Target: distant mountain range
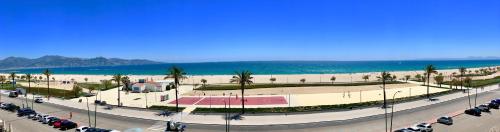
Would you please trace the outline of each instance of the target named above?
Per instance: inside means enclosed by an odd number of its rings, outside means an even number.
[[[152,61],[143,59],[131,59],[131,60],[115,58],[106,58],[102,57],[90,58],[78,58],[59,56],[53,55],[44,56],[39,58],[32,59],[20,57],[10,57],[0,60],[0,69],[8,69],[31,68],[38,68],[61,67],[78,67],[101,66],[108,66],[129,65],[134,65],[157,64],[161,64],[161,62]]]

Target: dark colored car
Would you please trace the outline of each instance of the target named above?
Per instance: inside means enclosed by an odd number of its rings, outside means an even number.
[[[480,105],[476,108],[478,108],[483,112],[490,112],[490,106],[489,108],[487,104],[483,104],[481,105]]]
[[[63,121],[62,121],[60,125],[60,129],[62,130],[66,130],[76,128],[79,126],[77,124],[71,121],[67,120]]]
[[[48,125],[52,126],[54,123],[60,120],[62,120],[56,117],[51,117],[53,118],[49,118],[49,120]]]
[[[36,114],[37,113],[33,110],[28,108],[22,108],[24,109],[20,109],[17,111],[17,115],[20,116],[24,116],[32,114]]]
[[[475,108],[465,110],[465,112],[463,113],[476,116],[480,116],[481,114],[481,110],[479,108],[475,107]]]
[[[488,104],[488,107],[495,109],[499,109],[500,105],[499,103],[491,102],[486,104]]]
[[[13,112],[17,110],[19,110],[20,107],[14,104],[10,103],[8,104],[6,104],[4,109],[9,111]]]
[[[500,99],[494,99],[490,101],[498,104],[500,104]]]

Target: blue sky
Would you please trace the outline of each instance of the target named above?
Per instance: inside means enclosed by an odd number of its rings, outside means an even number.
[[[432,58],[458,58],[472,56],[500,56],[500,1],[496,0],[346,0],[42,0],[0,0],[0,57],[17,56],[33,58],[45,55],[59,55],[75,57],[93,57],[97,56],[127,58],[141,58],[169,62],[228,61],[263,60],[390,60]]]

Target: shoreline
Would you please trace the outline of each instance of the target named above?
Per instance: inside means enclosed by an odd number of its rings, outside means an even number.
[[[370,76],[367,81],[371,81],[376,80],[376,76],[378,76],[381,72],[362,72],[360,73],[345,73],[323,74],[255,74],[251,76],[255,77],[251,80],[255,83],[270,83],[270,78],[276,78],[276,81],[273,83],[301,83],[300,80],[302,79],[306,79],[306,83],[311,82],[331,82],[330,79],[334,75],[336,78],[335,82],[353,82],[366,81],[362,77],[366,75]],[[229,83],[229,81],[234,75],[186,75],[187,79],[182,80],[182,84],[202,84],[200,79],[206,79],[208,84],[220,84]],[[87,82],[99,82],[100,80],[111,79],[113,75],[99,75],[77,74],[53,74],[50,78],[54,77],[58,81],[69,81],[73,79],[78,82],[86,82],[83,78],[87,78],[89,80]],[[165,75],[127,75],[133,83],[140,79],[144,79],[156,81],[157,80],[164,80]],[[409,75],[413,78],[417,74],[423,75],[424,71],[422,67],[422,70],[398,71],[389,71],[392,75],[396,75],[398,79],[404,78],[404,76]],[[449,80],[450,75],[455,71],[459,75],[458,69],[442,69],[437,71],[445,76],[445,80]],[[473,71],[483,68],[495,68],[499,66],[490,66],[492,67],[487,67],[467,68],[468,71],[472,71],[472,73],[476,73]],[[497,71],[497,73],[487,76],[479,76],[479,78],[483,77],[498,76],[500,75]],[[41,76],[45,79],[45,76],[41,74],[31,74],[38,77]],[[0,73],[0,74],[8,77],[8,73]],[[17,73],[18,76],[25,75]]]

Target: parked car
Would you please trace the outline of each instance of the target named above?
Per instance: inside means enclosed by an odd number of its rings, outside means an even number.
[[[44,102],[42,98],[36,98],[35,101],[35,103],[43,103]]]
[[[61,121],[60,129],[62,130],[66,130],[76,128],[78,127],[77,123],[71,122],[73,121],[66,120],[62,122]]]
[[[483,104],[481,105],[480,105],[476,108],[478,108],[483,112],[490,112],[490,107],[489,109],[488,105]]]
[[[500,104],[500,98],[496,99],[494,99],[490,101],[498,104]]]
[[[452,125],[453,124],[453,120],[452,117],[446,116],[444,116],[439,118],[438,117],[437,122],[440,123],[448,125]]]
[[[187,126],[180,122],[168,121],[167,121],[166,126],[167,126],[165,130],[165,132],[180,132],[184,131],[184,130],[186,127]]]
[[[414,131],[407,128],[404,128],[396,130],[393,132],[414,132]]]
[[[66,120],[62,119],[60,120],[58,120],[53,123],[53,127],[56,128],[60,128],[61,127],[61,123]]]
[[[421,124],[417,124],[416,127],[420,129],[420,132],[432,132],[433,130],[432,125],[428,123],[419,123]]]
[[[16,91],[10,91],[8,97],[14,98],[18,97],[19,93]]]
[[[14,104],[10,103],[9,103],[7,104],[6,104],[4,109],[9,111],[13,112],[19,109],[20,107]]]
[[[479,108],[475,107],[475,108],[465,110],[465,112],[463,113],[476,116],[480,116],[481,114],[481,110]]]
[[[32,113],[34,114],[30,114],[26,117],[29,119],[33,119],[36,118],[38,114],[36,113]]]
[[[56,117],[51,116],[47,116],[45,117],[44,117],[42,121],[44,125],[45,124],[48,124],[51,119]]]
[[[17,115],[21,117],[21,116],[25,116],[30,114],[34,114],[37,113],[33,110],[29,108],[22,108],[24,109],[20,109],[17,111]]]
[[[85,131],[83,132],[121,132],[116,130],[111,130],[99,128],[89,128]]]
[[[490,102],[486,104],[488,104],[488,107],[495,109],[499,109],[500,105],[500,104],[494,102]]]
[[[421,129],[415,126],[413,127],[405,128],[409,130],[410,130],[414,132],[420,132],[421,130]]]
[[[42,121],[46,120],[44,119],[50,115],[44,114],[39,114],[37,117],[39,122],[44,122]]]
[[[50,120],[48,121],[48,125],[51,126],[53,126],[54,123],[62,119],[55,117],[54,117],[50,118]]]
[[[86,126],[82,126],[78,127],[75,131],[76,132],[86,132],[87,128],[88,129],[90,128]]]

